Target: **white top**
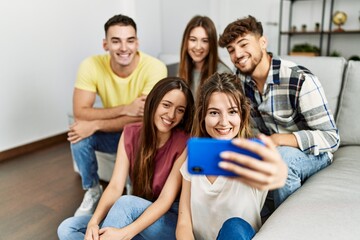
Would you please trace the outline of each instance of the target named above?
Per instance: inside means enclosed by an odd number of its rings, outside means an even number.
[[[193,230],[196,240],[206,239],[207,240],[215,240],[222,225],[227,219],[234,217],[240,217],[245,220],[257,231],[261,226],[261,221],[260,212],[264,204],[267,195],[267,191],[261,191],[250,187],[238,181],[226,177],[220,176],[211,184],[205,175],[190,175],[187,169],[187,161],[185,161],[180,170],[184,179],[191,182],[191,211],[193,227]]]

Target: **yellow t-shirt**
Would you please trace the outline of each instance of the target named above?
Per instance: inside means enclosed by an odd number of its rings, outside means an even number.
[[[111,70],[110,63],[110,57],[108,54],[93,56],[86,59],[80,65],[77,78],[75,85],[76,88],[97,93],[101,99],[104,107],[106,108],[113,107],[120,105],[130,104],[134,99],[142,95],[147,95],[158,81],[167,76],[167,69],[164,63],[157,59],[151,56],[139,51],[140,59],[138,65],[132,74],[126,78],[122,78],[118,76]]]

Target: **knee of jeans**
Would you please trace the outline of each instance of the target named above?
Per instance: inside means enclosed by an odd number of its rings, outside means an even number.
[[[83,139],[80,141],[75,143],[71,143],[70,146],[72,151],[76,151],[80,149],[84,149],[82,148],[87,147],[90,145],[91,145],[92,137],[91,135],[90,137]]]
[[[130,206],[134,205],[135,201],[134,196],[130,195],[123,195],[115,202],[111,208],[111,212],[127,211],[128,209],[130,212],[131,207]]]
[[[71,219],[72,218],[67,218],[69,219],[65,219],[63,222],[62,221],[58,227],[57,232],[58,236],[60,240],[66,239],[69,235],[71,231],[71,229],[73,225]]]
[[[279,146],[281,147],[277,147],[277,149],[279,152],[285,163],[288,165],[289,171],[291,171],[294,166],[296,170],[297,169],[297,165],[300,164],[299,160],[302,159],[304,159],[308,157],[306,153],[302,152],[300,149],[292,147],[284,146]]]
[[[287,158],[292,158],[299,155],[304,154],[300,149],[294,147],[286,146],[280,146],[276,148],[282,157],[286,161]]]
[[[130,204],[134,202],[134,196],[130,195],[122,195],[115,203],[114,205],[126,205]]]
[[[248,222],[241,218],[237,217],[232,217],[234,218],[227,219],[223,224],[222,229],[234,230],[235,228],[237,231],[246,232],[254,232],[255,235],[255,232],[252,227]]]

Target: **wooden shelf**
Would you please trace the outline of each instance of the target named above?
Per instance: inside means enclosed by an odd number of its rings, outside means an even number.
[[[346,30],[345,28],[345,31],[332,31],[331,34],[359,34],[360,32],[360,30]],[[329,34],[331,32],[324,32],[325,34]]]
[[[309,35],[326,34],[360,34],[360,30],[347,30],[343,31],[309,31],[303,32],[299,31],[295,32],[283,31],[280,32],[281,35]]]
[[[336,31],[338,28],[338,26],[332,23],[332,17],[334,13],[334,3],[338,0],[307,0],[310,1],[318,1],[321,6],[321,14],[320,11],[318,16],[321,20],[317,21],[321,27],[318,31],[313,30],[307,31],[302,31],[302,27],[296,31],[292,31],[293,27],[294,26],[292,22],[293,18],[293,11],[295,7],[300,0],[280,0],[279,28],[278,54],[282,54],[281,48],[285,46],[287,50],[287,54],[290,54],[292,45],[292,39],[294,36],[297,40],[301,39],[300,36],[303,36],[304,40],[306,40],[306,36],[313,36],[313,41],[319,40],[317,46],[318,46],[321,55],[329,56],[330,54],[332,42],[331,41],[332,37],[335,37],[338,41],[341,35],[343,39],[344,38],[349,38],[358,37],[355,35],[360,34],[360,29],[347,29],[343,26],[341,26],[344,31]],[[286,24],[283,21],[283,9],[284,7],[288,9],[288,19],[286,28],[283,28],[283,24]],[[328,19],[328,26],[324,26],[325,18]],[[289,2],[289,4],[285,6],[282,4],[285,2]],[[353,40],[357,42],[357,39]]]
[[[325,33],[326,32],[316,31],[305,31],[307,32],[297,31],[298,32],[281,31],[280,34],[283,35],[317,35]]]

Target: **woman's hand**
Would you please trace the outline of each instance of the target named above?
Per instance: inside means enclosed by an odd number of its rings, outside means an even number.
[[[275,145],[270,138],[262,134],[260,134],[258,138],[264,142],[265,146],[255,142],[245,139],[235,139],[231,142],[237,146],[255,153],[263,159],[259,160],[252,157],[234,152],[226,151],[221,153],[221,157],[227,160],[219,163],[219,166],[240,176],[234,178],[252,187],[262,190],[270,190],[282,187],[285,183],[287,177],[288,171],[287,165],[285,164],[277,150]],[[241,163],[241,166],[237,165]]]
[[[99,240],[99,226],[96,224],[89,224],[87,227],[87,228],[84,240]]]
[[[100,240],[129,240],[133,238],[135,236],[130,235],[128,231],[125,230],[125,228],[118,229],[118,228],[109,227],[105,227],[99,230],[100,237]]]

